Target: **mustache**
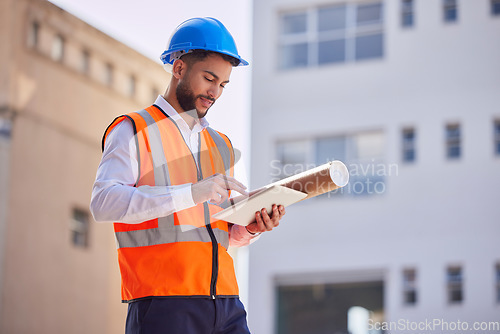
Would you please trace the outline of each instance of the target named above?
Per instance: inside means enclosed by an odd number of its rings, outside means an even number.
[[[215,101],[215,99],[208,96],[202,95],[201,94],[197,96],[197,98],[201,97],[208,100],[212,101],[213,104]]]

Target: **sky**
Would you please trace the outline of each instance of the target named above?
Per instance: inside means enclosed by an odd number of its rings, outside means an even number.
[[[250,66],[234,68],[229,83],[221,96],[207,114],[207,118],[212,127],[228,135],[233,143],[234,147],[242,151],[244,166],[238,166],[243,179],[247,174],[250,149],[249,130],[250,119],[251,55],[251,31],[252,9],[251,0],[240,0],[236,1],[220,0],[205,1],[201,0],[170,1],[150,0],[49,0],[53,3],[121,42],[131,47],[160,64],[159,57],[165,49],[171,34],[178,25],[189,18],[210,16],[219,19],[228,29],[235,39],[239,53],[244,59],[250,62]]]

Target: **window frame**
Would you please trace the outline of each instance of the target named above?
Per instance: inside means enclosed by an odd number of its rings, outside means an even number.
[[[418,302],[417,284],[418,276],[416,268],[405,268],[402,272],[402,301],[404,306],[415,306]],[[413,301],[410,301],[408,297],[410,293],[414,295]],[[413,279],[409,279],[407,278],[413,276]]]
[[[132,74],[128,77],[127,94],[130,98],[135,98],[137,93],[137,79],[135,75]]]
[[[401,3],[401,26],[406,29],[411,29],[415,24],[415,4],[414,0],[401,0],[400,5]],[[408,23],[405,19],[410,17],[410,21]]]
[[[454,123],[450,123],[446,124],[445,129],[445,133],[446,159],[451,161],[452,160],[458,160],[463,156],[462,147],[462,128],[460,123],[456,122]],[[458,135],[453,137],[453,131],[457,131]],[[458,153],[452,153],[454,148],[456,148]]]
[[[493,122],[493,144],[494,156],[500,157],[500,119],[495,119]]]
[[[314,148],[315,138],[295,138],[281,139],[276,141],[274,147],[276,160],[280,166],[275,168],[280,168],[280,173],[272,176],[277,178],[272,180],[273,182],[291,176],[287,174],[285,170],[286,166],[292,166],[293,174],[300,171],[307,169],[307,166],[311,164],[315,157],[314,154]],[[289,163],[283,163],[283,158],[284,152],[286,145],[304,145],[303,160],[302,162],[296,161],[295,160]]]
[[[497,305],[500,305],[500,262],[497,262],[495,266],[495,283],[496,299],[495,301]]]
[[[343,139],[344,156],[334,156],[328,157],[328,160],[340,160],[348,166],[357,166],[356,171],[351,170],[350,175],[350,181],[347,186],[316,197],[317,199],[326,196],[345,194],[346,197],[357,197],[376,196],[385,193],[387,175],[379,173],[378,167],[384,164],[387,152],[387,133],[382,129],[376,128],[361,131],[323,135],[318,135],[309,137],[281,139],[275,141],[275,155],[277,164],[273,164],[271,174],[273,183],[277,181],[295,174],[295,173],[319,166],[327,162],[326,160],[321,160],[326,157],[318,153],[318,145],[321,141],[333,139]],[[303,162],[297,162],[294,160],[290,163],[284,161],[281,147],[295,143],[300,143],[305,146],[305,151],[301,154]],[[379,151],[375,150],[373,155],[365,156],[364,150],[359,151],[358,149],[364,147],[363,143],[366,143],[366,137],[371,135],[380,136],[381,145]],[[375,187],[381,182],[383,183],[383,191]],[[281,173],[274,173],[278,168]],[[362,189],[355,188],[360,185]]]
[[[490,15],[494,17],[499,16],[500,16],[500,0],[490,0]],[[499,10],[496,12],[494,11]]]
[[[4,117],[0,117],[0,139],[3,138],[10,138],[12,134],[12,119],[9,118],[4,115],[1,115]]]
[[[87,49],[83,49],[82,51],[81,49],[81,56],[80,71],[85,75],[90,75],[90,65],[91,57],[90,53]]]
[[[60,34],[57,34],[53,36],[53,37],[51,49],[51,59],[57,62],[62,63],[64,62],[65,54],[66,41],[64,36]]]
[[[447,298],[447,303],[450,305],[458,305],[463,304],[465,299],[464,290],[464,273],[462,265],[451,265],[447,267],[446,274]],[[460,299],[455,299],[454,292],[459,292]],[[458,271],[458,275],[452,272],[454,271]]]
[[[282,71],[286,71],[303,68],[311,68],[332,65],[350,63],[368,60],[384,59],[385,43],[385,28],[384,2],[379,0],[372,0],[368,2],[356,3],[347,2],[335,4],[311,6],[311,7],[292,10],[279,11],[278,16],[278,28],[277,59],[277,68]],[[339,7],[340,8],[345,7],[345,21],[346,23],[344,28],[320,31],[319,24],[320,9],[330,8]],[[319,51],[322,43],[331,42],[344,41],[344,52],[342,60],[332,60],[321,62],[321,55]],[[376,37],[381,36],[380,49],[380,55],[375,56],[361,57],[359,48],[359,39],[365,37]],[[306,17],[305,31],[294,33],[287,33],[283,32],[283,21],[286,16],[291,15],[295,15],[303,13]],[[378,20],[370,21],[366,24],[359,24],[357,18],[359,9],[366,6],[375,6],[380,6],[380,16]],[[304,64],[290,62],[289,64],[285,61],[287,55],[285,49],[306,44],[306,60]]]
[[[153,103],[155,100],[156,102],[156,100],[160,94],[160,90],[158,88],[154,87],[151,88],[151,94]]]
[[[87,210],[79,209],[81,208],[74,207],[72,210],[72,216],[69,222],[69,225],[71,245],[76,248],[85,249],[89,248],[90,240],[90,215]]]
[[[417,135],[415,127],[404,127],[401,132],[401,155],[402,153],[401,160],[405,163],[410,164],[415,163],[417,159],[417,154],[416,145]],[[411,152],[412,159],[407,158],[407,153]],[[412,134],[411,140],[407,140],[410,138],[405,135],[410,133]]]
[[[108,87],[112,87],[114,84],[114,67],[110,62],[106,62],[104,65],[105,68],[104,73],[104,84]]]
[[[444,23],[448,24],[452,24],[458,22],[459,18],[459,9],[458,0],[442,0],[443,20]],[[448,15],[452,10],[453,12],[454,17],[449,17]]]
[[[40,32],[41,26],[39,21],[35,20],[33,22],[32,20],[29,28],[28,39],[28,46],[34,49],[38,49],[39,48],[40,38]]]

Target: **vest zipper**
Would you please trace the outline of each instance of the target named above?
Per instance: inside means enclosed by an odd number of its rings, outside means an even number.
[[[215,300],[216,294],[216,287],[218,276],[218,243],[210,223],[210,213],[208,203],[204,201],[204,211],[205,225],[208,232],[210,236],[212,245],[212,272],[210,286],[210,297]],[[189,146],[184,139],[180,130],[175,122],[174,123],[179,131],[179,132],[192,156],[196,169],[197,173],[197,180],[201,181],[203,178],[201,167],[201,135],[202,134],[198,133],[198,163],[197,165],[194,155]],[[161,111],[167,118],[171,118],[158,106],[154,105],[157,109]]]
[[[218,275],[218,243],[210,223],[206,223],[206,227],[210,236],[212,244],[212,270],[210,290],[211,299],[215,299],[216,293],[216,287]],[[208,203],[204,201],[204,206],[205,220],[209,222],[210,220]]]
[[[208,203],[204,202],[203,204],[204,208],[204,212],[205,226],[209,234],[211,240],[212,246],[212,270],[210,286],[210,297],[215,300],[216,294],[216,288],[218,276],[218,243],[210,223],[210,213]],[[193,158],[197,171],[198,177],[198,181],[201,181],[203,178],[201,167],[201,135],[202,134],[198,133],[198,140],[199,144],[198,151],[198,164],[197,164],[193,154],[191,154]]]

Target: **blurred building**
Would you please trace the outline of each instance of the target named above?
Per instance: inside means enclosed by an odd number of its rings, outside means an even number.
[[[258,334],[283,333],[291,334],[342,333],[466,332],[497,333],[500,329],[500,205],[500,1],[496,0],[352,0],[254,0],[253,48],[252,143],[251,177],[253,189],[333,159],[343,160],[350,171],[351,182],[343,189],[290,206],[282,223],[274,232],[265,234],[250,248],[249,325]]]
[[[151,104],[159,93],[165,89],[169,78],[160,65],[110,37],[47,1],[37,0],[0,0],[0,270],[0,333],[123,333],[127,306],[120,303],[120,281],[112,226],[107,224],[95,224],[88,210],[92,186],[101,154],[100,140],[107,125],[119,114],[136,110]]]

